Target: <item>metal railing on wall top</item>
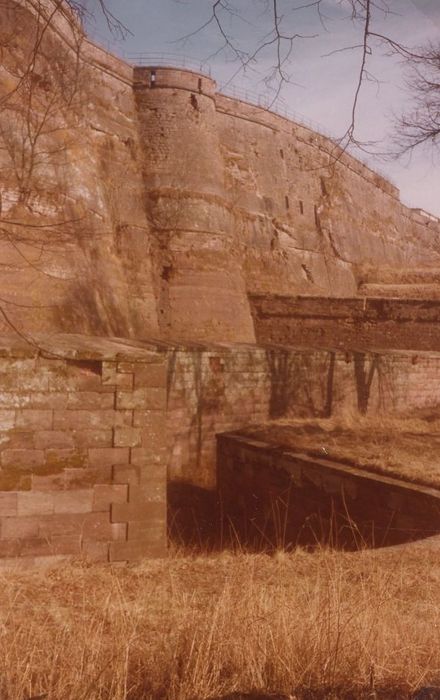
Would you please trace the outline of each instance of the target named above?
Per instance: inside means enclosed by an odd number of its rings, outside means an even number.
[[[124,55],[124,59],[136,66],[141,66],[181,68],[198,72],[211,77],[211,66],[206,63],[193,58],[178,54],[164,53],[128,53]]]
[[[224,84],[219,86],[219,93],[228,97],[242,101],[248,104],[274,113],[329,139],[336,146],[340,146],[340,140],[325,127],[321,124],[291,109],[282,98],[252,91],[234,85]],[[128,53],[110,45],[109,42],[105,42],[106,49],[118,54],[120,58],[135,66],[163,67],[187,69],[212,77],[212,67],[207,63],[183,54],[160,52],[145,53],[141,52]],[[375,166],[371,166],[366,159],[352,153],[350,149],[345,149],[347,154],[390,184],[396,188],[396,184],[391,177]],[[104,43],[101,38],[95,32],[95,36],[99,43]],[[90,33],[93,41],[94,31]]]

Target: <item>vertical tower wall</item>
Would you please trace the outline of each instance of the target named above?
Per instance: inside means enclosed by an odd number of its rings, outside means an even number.
[[[134,74],[140,133],[142,143],[146,208],[155,237],[154,264],[156,271],[156,288],[160,329],[163,336],[183,339],[217,341],[254,341],[254,332],[239,257],[233,253],[236,246],[230,202],[224,187],[224,172],[216,124],[215,83],[210,78],[192,72],[168,68],[136,68]]]

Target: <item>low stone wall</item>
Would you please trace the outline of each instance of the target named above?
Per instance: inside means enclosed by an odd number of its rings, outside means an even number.
[[[258,343],[296,346],[301,345],[312,347],[330,347],[348,349],[378,349],[440,350],[440,300],[373,298],[336,298],[251,295],[250,300]]]
[[[126,561],[142,556],[162,555],[166,547],[166,360],[163,354],[153,349],[129,347],[115,342],[78,336],[58,337],[32,347],[2,338],[0,348],[0,563],[7,566],[19,556],[26,565],[75,555],[103,561]]]
[[[365,546],[381,546],[408,541],[440,533],[440,490],[418,486],[398,479],[376,475],[347,465],[294,453],[280,446],[257,441],[235,434],[218,435],[218,477],[224,533],[231,532],[241,543],[260,548],[291,547],[299,543],[304,544],[329,543],[335,546],[354,548]]]
[[[201,345],[185,346],[129,340],[57,335],[31,345],[0,338],[0,559],[8,564],[18,556],[25,562],[44,562],[47,558],[83,555],[97,560],[126,561],[141,556],[166,552],[166,482],[173,523],[177,509],[193,507],[195,498],[216,487],[216,434],[285,417],[326,417],[348,413],[396,414],[416,408],[428,409],[437,405],[440,394],[440,354],[417,352],[363,352],[247,345]]]
[[[174,349],[169,351],[168,380],[168,420],[170,447],[169,479],[214,489],[216,464],[215,441],[216,434],[275,419],[293,417],[324,417],[363,414],[396,415],[418,409],[434,409],[440,402],[440,354],[429,352],[384,351],[377,352],[233,345]]]

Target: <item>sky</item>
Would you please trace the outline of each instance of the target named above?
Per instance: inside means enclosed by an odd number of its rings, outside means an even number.
[[[344,134],[351,121],[351,110],[360,66],[361,50],[356,48],[361,40],[360,27],[350,20],[346,0],[321,0],[322,16],[318,15],[315,7],[305,7],[311,0],[278,0],[283,32],[302,35],[294,41],[292,54],[285,68],[289,78],[274,103],[279,82],[268,83],[275,58],[272,46],[259,53],[257,59],[244,72],[231,50],[222,50],[223,38],[213,22],[202,28],[211,16],[212,0],[106,0],[107,6],[129,31],[124,40],[112,36],[98,7],[98,0],[85,0],[91,15],[86,28],[91,38],[117,54],[134,62],[155,63],[160,60],[179,65],[187,63],[212,74],[220,89],[239,96],[245,91],[250,101],[262,100],[325,133],[339,138]],[[367,66],[372,79],[364,82],[359,100],[356,121],[356,137],[369,145],[366,152],[352,152],[399,187],[402,201],[409,206],[422,208],[440,217],[440,155],[429,146],[397,161],[382,156],[390,150],[395,118],[410,101],[404,82],[404,66],[400,58],[389,56],[386,48],[372,44]],[[379,5],[388,4],[389,12],[377,11],[374,15],[374,31],[389,36],[410,48],[440,40],[440,0],[376,0]],[[272,27],[268,0],[223,0],[235,11],[221,15],[224,30],[235,47],[251,53],[267,39]]]

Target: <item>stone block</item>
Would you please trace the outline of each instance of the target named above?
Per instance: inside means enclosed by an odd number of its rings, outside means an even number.
[[[90,466],[111,465],[124,464],[129,462],[129,447],[111,447],[109,448],[89,448],[88,453]]]
[[[82,548],[82,542],[81,537],[76,536],[68,536],[60,535],[51,538],[49,542],[49,548],[51,555],[80,555]],[[38,553],[33,553],[35,557]]]
[[[28,492],[19,492],[17,495],[17,515],[21,516],[44,515],[49,514],[54,512],[54,494],[47,492],[30,491]]]
[[[111,527],[112,531],[112,541],[124,540],[128,539],[127,538],[127,523],[112,523]]]
[[[53,411],[46,409],[21,409],[16,411],[16,428],[26,430],[49,430],[52,428],[53,416]]]
[[[32,562],[32,566],[40,569],[51,568],[61,565],[67,562],[72,558],[71,555],[60,554],[60,555],[51,554],[48,556],[41,556],[29,557],[20,559],[20,561]]]
[[[0,518],[8,516],[17,516],[17,493],[11,493],[0,493]]]
[[[102,390],[101,374],[90,369],[72,365],[66,365],[57,372],[52,372],[49,381],[49,389],[52,391],[60,391],[70,393],[91,391],[92,392]]]
[[[122,523],[132,521],[150,521],[157,518],[166,518],[166,505],[162,502],[149,502],[139,501],[141,502],[129,503],[116,503],[111,505],[111,521],[114,523]]]
[[[44,538],[35,537],[22,540],[17,542],[18,550],[16,556],[25,557],[50,557],[51,555],[68,554],[77,554],[79,551],[79,543],[77,538],[56,537],[51,540]]]
[[[103,385],[109,385],[114,386],[116,385],[116,381],[117,367],[116,362],[104,361],[102,364],[102,368],[101,381]]]
[[[68,395],[67,405],[67,409],[101,410],[112,409],[114,408],[114,393],[108,393],[88,392],[82,391],[80,392],[73,392]]]
[[[7,466],[18,467],[30,471],[45,464],[45,453],[41,450],[19,449],[14,449],[10,450],[8,449],[1,452],[0,457],[2,467],[9,467]]]
[[[116,427],[114,430],[114,447],[135,447],[141,445],[141,431],[139,428],[127,427]]]
[[[54,474],[32,474],[31,479],[32,489],[39,491],[49,492],[62,490],[66,488],[65,472],[61,471]]]
[[[167,416],[164,411],[148,410],[135,410],[133,414],[133,425],[154,434],[163,432],[167,422]],[[186,414],[184,413],[179,417],[183,420]],[[173,419],[176,412],[173,409]]]
[[[34,433],[30,432],[24,432],[15,430],[5,431],[0,432],[0,450],[2,451],[6,449],[34,449],[35,445],[34,440]]]
[[[131,453],[131,460],[132,464],[142,466],[153,465],[166,463],[168,454],[168,448],[152,448],[140,447],[138,448],[132,448]]]
[[[98,484],[93,487],[93,511],[109,511],[111,503],[123,503],[127,501],[128,491],[128,486],[125,484]]]
[[[101,465],[93,467],[89,466],[80,468],[68,468],[63,471],[66,487],[69,488],[81,488],[87,486],[92,486],[96,484],[107,484],[112,483],[113,478],[112,465]]]
[[[70,433],[75,444],[79,449],[90,447],[113,447],[113,428],[108,428],[106,429],[78,430],[74,430]]]
[[[131,411],[100,410],[95,411],[91,410],[63,410],[54,412],[54,422],[53,427],[58,430],[103,429],[123,425],[131,425],[132,419],[132,415]]]
[[[43,430],[35,433],[34,440],[35,448],[43,450],[47,448],[74,448],[74,442],[72,434],[67,431],[59,431],[51,430],[49,431]]]
[[[0,492],[23,491],[28,491],[31,489],[32,481],[32,473],[22,468],[17,468],[13,465],[8,467],[4,467],[0,469]]]
[[[81,552],[88,560],[96,562],[109,562],[109,543],[105,542],[90,540],[83,540],[82,544],[82,548]]]
[[[131,373],[133,374],[135,372],[138,365],[137,363],[131,362],[122,361],[117,363],[117,371],[120,373]]]
[[[163,388],[154,388],[144,388],[136,389],[132,392],[122,391],[117,391],[116,400],[117,409],[125,410],[132,409],[139,409],[143,410],[147,409],[154,410],[164,410],[166,407],[166,390]]]
[[[18,376],[6,375],[1,376],[0,381],[3,390],[15,392],[18,388],[21,393],[29,393],[36,392],[45,393],[49,391],[49,382],[47,374],[37,372],[29,373],[24,372],[19,374]]]
[[[134,466],[130,464],[126,465],[113,465],[113,482],[116,484],[138,484],[140,477],[139,470]]]
[[[36,563],[35,559],[31,557],[23,557],[19,558],[15,557],[0,557],[0,570],[15,573],[30,570],[35,567]]]
[[[54,512],[57,514],[79,514],[92,512],[94,495],[93,489],[66,490],[58,492],[54,498]]]
[[[135,389],[153,387],[166,387],[167,381],[168,363],[164,363],[162,364],[149,364],[145,365],[139,364],[135,371],[134,380],[134,385]]]
[[[125,373],[117,372],[115,367],[113,372],[109,372],[103,377],[102,382],[104,386],[109,386],[116,387],[120,389],[125,389],[132,390],[134,385],[134,379],[132,373]]]
[[[87,451],[81,452],[75,449],[60,449],[48,449],[45,451],[47,468],[54,470],[60,470],[68,467],[73,468],[77,468],[84,467],[87,463]]]
[[[0,410],[0,429],[1,431],[14,429],[15,425],[15,410]]]
[[[129,502],[139,501],[142,502],[146,501],[157,502],[162,502],[166,500],[167,482],[165,474],[155,478],[150,477],[142,479],[141,483],[137,485],[136,484],[130,485],[129,496]]]
[[[140,483],[145,486],[153,479],[159,479],[165,482],[167,481],[167,465],[163,463],[157,462],[150,462],[137,467],[139,471],[140,479]]]
[[[82,531],[84,536],[92,537],[98,540],[103,539],[110,541],[114,536],[114,529],[110,520],[110,512],[102,512],[96,513],[96,512],[88,515],[83,525]]]
[[[23,358],[11,357],[7,358],[3,357],[0,360],[0,382],[4,377],[13,376],[16,378],[23,374],[33,374],[36,370],[36,358]]]
[[[66,407],[67,403],[67,394],[54,392],[50,393],[37,392],[33,393],[21,393],[16,391],[10,392],[6,392],[0,391],[0,409],[25,409],[25,408],[37,410],[43,409],[62,409]]]
[[[0,540],[11,539],[16,540],[37,537],[39,533],[39,518],[34,516],[26,517],[20,517],[6,517],[1,520],[0,525]]]
[[[14,557],[16,558],[20,557],[21,551],[20,540],[14,539],[0,539],[0,562],[5,558],[10,558]]]
[[[112,526],[108,513],[94,512],[78,514],[63,513],[46,516],[39,516],[37,522],[37,529],[41,536],[49,539],[58,535],[74,535],[78,537],[90,539],[111,541],[112,537]],[[29,518],[22,520],[32,520]]]
[[[149,543],[153,543],[162,544],[165,550],[167,542],[167,537],[165,521],[161,520],[159,522],[155,521],[150,522],[146,521],[128,522],[128,531],[127,536],[128,540],[143,540]]]
[[[166,556],[166,549],[160,544],[153,544],[140,540],[133,540],[125,542],[114,542],[110,544],[109,555],[110,562],[125,561],[135,561],[143,558],[164,557]]]

